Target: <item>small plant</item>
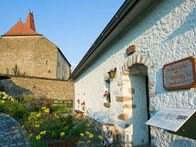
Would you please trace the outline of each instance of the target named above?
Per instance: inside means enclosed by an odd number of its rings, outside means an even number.
[[[87,129],[82,131],[82,133],[80,133],[80,139],[78,143],[81,144],[87,144],[89,146],[102,146],[101,143],[102,138],[103,140],[103,136],[101,134],[101,127],[98,125],[91,119],[85,118],[89,121],[88,122],[86,125]]]
[[[19,68],[18,65],[14,65],[16,66],[12,69],[12,74],[16,75],[14,76],[19,76],[20,74]]]
[[[105,92],[104,96],[105,96],[107,101],[110,102],[111,102],[110,93],[111,92],[106,91]]]
[[[28,76],[26,72],[22,73],[21,73],[17,64],[13,67],[15,68],[12,68],[12,71],[11,71],[13,75],[18,76]],[[7,71],[9,74],[9,69]]]

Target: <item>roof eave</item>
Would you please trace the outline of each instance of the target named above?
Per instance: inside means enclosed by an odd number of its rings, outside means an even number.
[[[93,53],[104,40],[104,39],[108,37],[108,36],[113,30],[122,20],[127,14],[140,0],[128,0],[123,3],[123,4],[117,12],[113,17],[106,27],[104,29],[102,32],[90,48],[82,59],[73,72],[72,71],[71,77],[74,78],[79,74],[79,70]]]
[[[120,33],[124,31],[124,27],[125,28],[130,25],[134,25],[135,22],[136,24],[136,20],[140,19],[140,15],[144,13],[142,12],[147,9],[149,10],[152,9],[152,3],[156,1],[150,0],[126,0],[114,16],[102,32],[91,47],[87,52],[75,69],[72,73],[71,76],[71,78],[75,79],[85,70],[89,67],[92,62],[90,61],[94,61],[96,60],[95,57],[102,52],[104,52],[107,47]]]

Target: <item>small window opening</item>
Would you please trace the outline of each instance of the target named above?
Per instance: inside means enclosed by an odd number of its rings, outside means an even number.
[[[45,64],[48,65],[48,60],[46,60]]]

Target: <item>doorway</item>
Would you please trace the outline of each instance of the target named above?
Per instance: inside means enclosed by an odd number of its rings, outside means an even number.
[[[130,67],[129,74],[131,89],[135,90],[134,91],[134,93],[132,93],[132,103],[136,106],[132,111],[132,123],[133,127],[132,142],[134,146],[140,145],[144,145],[150,143],[149,127],[146,125],[145,124],[148,119],[149,119],[149,106],[148,87],[148,83],[147,68],[145,65],[141,64],[135,64]]]

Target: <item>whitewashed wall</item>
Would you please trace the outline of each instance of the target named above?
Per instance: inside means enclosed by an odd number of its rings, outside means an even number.
[[[120,128],[125,129],[125,122],[118,119],[118,115],[124,112],[122,105],[115,101],[114,95],[111,95],[112,102],[110,108],[103,107],[104,99],[103,97],[105,89],[104,75],[112,68],[117,67],[117,76],[111,83],[111,91],[115,89],[120,91],[120,85],[123,81],[123,75],[126,69],[122,69],[123,64],[125,68],[129,64],[140,62],[144,64],[148,67],[149,85],[150,107],[150,114],[152,116],[163,107],[196,108],[196,89],[180,90],[167,91],[163,88],[162,77],[162,69],[163,65],[183,58],[191,56],[196,57],[196,47],[195,45],[196,39],[195,35],[196,31],[196,0],[164,0],[161,4],[154,8],[134,26],[130,26],[130,28],[126,28],[125,33],[118,37],[118,41],[111,43],[109,50],[105,51],[100,58],[77,78],[75,82],[75,99],[85,99],[86,103],[86,111],[91,116],[102,122],[117,124]],[[151,138],[152,144],[159,146],[195,146],[196,141],[188,138],[173,135],[162,129],[152,127],[151,130]],[[135,44],[137,51],[128,58],[125,54],[125,50],[129,44],[131,45]],[[77,102],[75,102],[76,106],[74,107],[79,110]],[[124,95],[120,92],[121,95]]]

